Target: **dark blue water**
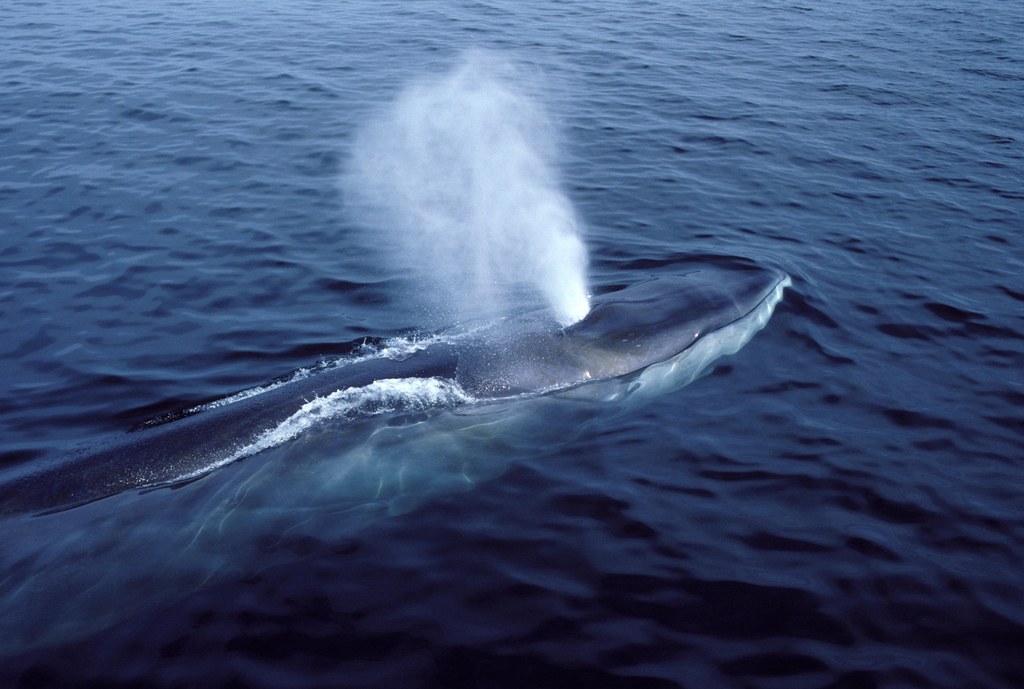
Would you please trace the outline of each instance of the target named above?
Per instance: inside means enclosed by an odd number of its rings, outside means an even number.
[[[563,132],[561,178],[586,227],[593,285],[625,284],[705,255],[743,256],[787,271],[795,281],[767,328],[707,377],[639,408],[623,410],[546,397],[479,416],[439,413],[418,423],[336,423],[178,489],[128,493],[57,514],[0,521],[0,685],[32,687],[1018,687],[1024,685],[1024,239],[1024,8],[1014,2],[855,2],[840,3],[259,3],[7,2],[0,11],[0,479],[8,480],[161,414],[212,400],[418,327],[421,315],[395,288],[404,278],[356,250],[340,181],[354,133],[412,77],[449,68],[464,47],[485,47],[545,74],[545,103]]]

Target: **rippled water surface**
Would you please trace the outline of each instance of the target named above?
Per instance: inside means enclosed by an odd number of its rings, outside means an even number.
[[[788,271],[794,282],[766,329],[702,380],[635,408],[546,397],[487,410],[335,423],[180,488],[120,495],[60,513],[0,521],[0,685],[20,687],[1024,687],[1024,373],[1024,10],[1018,2],[569,2],[122,3],[102,1],[0,4],[0,481],[7,482],[156,416],[218,398],[418,327],[421,314],[396,289],[404,278],[357,250],[340,180],[355,132],[412,77],[444,71],[469,47],[491,50],[544,77],[537,92],[561,130],[563,188],[585,223],[593,286],[625,284],[708,256],[741,256]]]

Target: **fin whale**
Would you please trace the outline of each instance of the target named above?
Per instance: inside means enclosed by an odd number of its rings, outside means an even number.
[[[129,490],[171,485],[200,477],[218,467],[257,452],[295,434],[278,432],[312,403],[348,391],[397,380],[434,381],[443,392],[434,403],[441,408],[561,392],[607,394],[595,386],[613,380],[620,392],[644,377],[674,378],[676,387],[697,377],[716,357],[736,351],[765,324],[790,281],[784,273],[743,261],[698,266],[680,274],[654,277],[599,295],[586,318],[564,329],[544,313],[530,313],[467,330],[442,332],[408,348],[400,356],[388,351],[327,366],[323,370],[230,398],[164,423],[156,423],[121,435],[99,446],[76,453],[42,469],[0,484],[0,515],[59,511]],[[401,410],[400,400],[387,410]]]

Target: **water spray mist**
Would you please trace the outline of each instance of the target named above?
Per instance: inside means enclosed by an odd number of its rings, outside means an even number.
[[[515,71],[492,55],[472,51],[445,75],[414,82],[356,136],[345,179],[345,194],[359,224],[369,232],[382,260],[413,278],[417,294],[437,316],[453,322],[500,316],[541,302],[560,323],[567,325],[584,317],[589,308],[586,284],[587,255],[575,209],[561,190],[554,166],[556,155],[554,129],[539,102],[525,93]]]

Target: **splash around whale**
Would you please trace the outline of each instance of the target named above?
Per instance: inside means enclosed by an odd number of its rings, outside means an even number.
[[[685,385],[702,374],[715,359],[735,352],[766,324],[791,279],[783,273],[738,258],[697,265],[672,275],[659,275],[600,294],[585,319],[564,328],[544,312],[528,313],[473,327],[393,341],[369,354],[352,357],[180,413],[169,421],[156,421],[0,486],[0,514],[23,514],[64,510],[129,490],[179,484],[202,477],[220,467],[285,443],[324,421],[493,404],[518,398],[552,394],[621,401],[656,394]]]

